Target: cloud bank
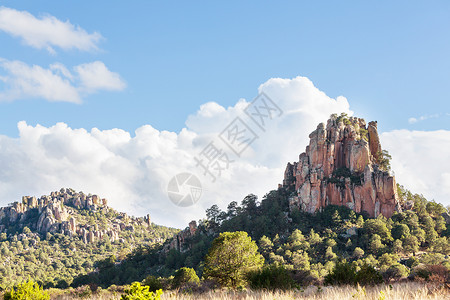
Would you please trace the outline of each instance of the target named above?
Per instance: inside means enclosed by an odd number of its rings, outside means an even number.
[[[308,78],[299,77],[291,79],[273,78],[261,85],[257,91],[266,93],[283,111],[283,115],[268,122],[265,132],[259,129],[244,112],[250,101],[241,99],[233,106],[226,108],[213,101],[205,104],[186,119],[186,127],[179,132],[158,131],[150,125],[144,125],[132,133],[119,129],[106,130],[92,129],[72,129],[62,122],[50,127],[32,126],[23,121],[18,124],[19,138],[0,137],[0,205],[18,200],[25,194],[38,196],[63,187],[70,187],[87,192],[95,193],[107,198],[112,207],[139,216],[150,213],[154,222],[170,226],[183,227],[190,221],[204,217],[204,210],[214,204],[218,204],[223,210],[230,201],[241,201],[249,192],[261,196],[273,189],[282,181],[284,169],[288,161],[295,161],[309,142],[308,134],[321,122],[325,122],[332,113],[346,112],[352,114],[348,101],[343,97],[331,98],[316,88]],[[422,192],[428,197],[444,202],[450,191],[450,173],[443,168],[450,164],[448,151],[440,150],[450,146],[450,135],[449,131],[429,132],[394,131],[382,134],[383,147],[388,149],[394,158],[392,164],[399,181],[416,192]],[[175,206],[167,197],[167,184],[173,176],[183,172],[193,173],[202,181],[203,195],[196,205],[185,208]],[[237,116],[257,133],[256,141],[238,157],[231,152],[218,136]],[[232,161],[214,183],[194,161],[210,142],[228,153]],[[67,71],[60,66],[54,66],[54,70],[63,73]]]
[[[5,7],[0,7],[0,30],[5,32],[10,35],[21,39],[23,43],[34,48],[41,49],[45,49],[51,53],[55,53],[54,46],[65,50],[76,49],[82,51],[87,51],[98,50],[98,44],[103,37],[97,32],[92,33],[88,33],[80,27],[72,24],[68,21],[64,22],[51,15],[47,15],[37,18],[26,11],[20,11]]]
[[[12,101],[22,99],[32,99],[41,98],[53,102],[64,102],[81,103],[84,96],[103,90],[110,91],[118,91],[122,90],[127,86],[119,74],[111,71],[100,61],[96,61],[75,66],[71,72],[65,65],[59,63],[55,63],[46,68],[36,65],[29,65],[23,62],[16,60],[12,61],[0,58],[0,75],[0,82],[3,82],[4,87],[0,94],[0,101]]]
[[[382,147],[388,149],[393,158],[391,165],[395,173],[397,182],[405,186],[413,192],[422,194],[429,200],[433,199],[446,205],[450,205],[450,171],[448,167],[450,164],[450,131],[446,130],[427,131],[394,130],[394,131],[382,133],[381,136]]]

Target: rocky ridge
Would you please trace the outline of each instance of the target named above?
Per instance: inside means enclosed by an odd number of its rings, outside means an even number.
[[[190,250],[190,244],[186,242],[196,234],[198,227],[197,228],[197,223],[194,219],[193,221],[189,222],[189,226],[175,235],[170,241],[170,242],[165,244],[163,250],[166,254],[169,250],[174,249],[181,252],[185,252],[189,250]]]
[[[7,233],[9,227],[14,226],[21,228],[27,226],[31,230],[43,235],[47,233],[60,233],[71,237],[76,235],[86,243],[92,243],[106,237],[112,242],[121,240],[119,233],[123,231],[134,231],[136,226],[150,227],[151,221],[149,214],[145,217],[141,218],[130,217],[124,213],[119,213],[108,207],[107,200],[96,195],[86,194],[69,189],[62,188],[60,191],[53,192],[49,195],[45,195],[38,198],[31,196],[26,196],[22,197],[22,202],[15,202],[6,207],[0,208],[0,233]],[[88,215],[97,212],[105,214],[109,213],[111,217],[106,224],[92,224],[93,222],[87,222]],[[84,216],[79,212],[84,212]]]
[[[389,172],[386,155],[382,150],[377,129],[377,122],[366,123],[364,119],[353,117],[348,118],[344,113],[340,116],[332,115],[326,125],[321,122],[309,136],[310,142],[305,152],[300,154],[298,162],[288,163],[285,172],[282,187],[292,190],[292,194],[289,200],[290,209],[299,208],[305,211],[312,213],[328,205],[344,205],[358,212],[366,211],[370,217],[376,217],[381,214],[388,218],[396,211],[401,210],[395,179]]]

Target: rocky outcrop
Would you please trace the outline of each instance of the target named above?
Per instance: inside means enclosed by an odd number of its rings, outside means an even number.
[[[49,195],[44,195],[39,198],[27,196],[22,197],[22,202],[15,202],[7,207],[0,208],[0,232],[6,232],[7,226],[16,225],[23,227],[26,225],[44,236],[47,233],[60,233],[71,237],[76,235],[86,243],[91,243],[102,240],[106,237],[112,242],[120,240],[119,234],[124,230],[134,231],[137,226],[141,226],[147,230],[151,230],[151,222],[150,215],[140,218],[130,217],[124,213],[117,213],[107,206],[107,200],[96,195],[87,195],[81,192],[76,192],[72,189],[66,189],[64,188],[59,191],[53,192]],[[83,210],[94,212],[110,212],[116,216],[101,226],[104,228],[99,228],[98,224],[93,224],[87,221],[79,212]]]
[[[299,161],[292,164],[288,163],[285,172],[282,187],[293,191],[289,201],[290,209],[299,208],[305,211],[312,213],[328,205],[344,205],[358,212],[366,211],[372,217],[376,217],[381,214],[389,218],[395,211],[400,209],[397,193],[395,178],[391,175],[378,164],[382,155],[381,146],[377,130],[377,122],[370,122],[367,127],[364,119],[342,116],[338,117],[335,115],[330,118],[326,125],[322,123],[318,125],[316,130],[309,135],[310,141],[305,152],[299,155]]]
[[[186,228],[173,237],[171,241],[164,246],[164,251],[167,252],[172,249],[174,249],[181,252],[185,252],[189,250],[190,248],[190,243],[188,243],[189,239],[195,235],[197,231],[197,223],[196,221],[192,221],[189,223],[189,227]]]

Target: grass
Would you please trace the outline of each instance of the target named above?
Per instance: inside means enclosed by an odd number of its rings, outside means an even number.
[[[180,299],[178,300],[206,300],[212,299],[229,300],[236,299],[247,300],[260,299],[264,300],[303,299],[337,299],[341,300],[352,299],[367,299],[380,300],[403,299],[434,299],[438,300],[450,299],[450,286],[442,284],[440,285],[421,282],[403,282],[390,285],[384,284],[372,287],[338,286],[320,287],[310,286],[302,290],[282,291],[268,292],[270,291],[258,291],[246,290],[242,291],[224,290],[212,290],[208,292],[200,294],[190,294],[173,291],[165,291],[160,300]],[[120,294],[103,290],[99,293],[82,297],[68,293],[54,290],[51,299],[65,300],[86,299],[100,300],[113,299],[111,300],[120,299]]]

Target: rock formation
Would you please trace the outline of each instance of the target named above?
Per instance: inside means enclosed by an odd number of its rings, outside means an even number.
[[[171,241],[164,246],[164,251],[167,252],[172,249],[174,249],[181,252],[185,252],[189,250],[191,245],[188,242],[189,239],[193,237],[196,233],[198,228],[197,227],[197,223],[196,221],[192,221],[189,223],[189,227],[186,228],[173,237]]]
[[[91,243],[101,240],[106,237],[112,242],[120,240],[119,236],[120,232],[127,230],[134,231],[137,225],[150,230],[151,226],[151,222],[150,215],[140,218],[130,217],[124,213],[118,213],[107,206],[107,200],[101,198],[97,195],[87,195],[81,192],[76,192],[72,189],[67,189],[63,188],[59,191],[53,192],[49,195],[44,195],[39,198],[26,196],[22,197],[22,202],[15,202],[7,207],[0,208],[0,233],[6,232],[9,226],[18,224],[20,227],[29,226],[44,236],[47,233],[60,233],[71,237],[77,236],[86,243]],[[99,228],[97,224],[90,224],[79,212],[83,210],[94,212],[101,211],[105,213],[109,212],[115,215]]]
[[[328,205],[344,205],[358,212],[366,211],[372,217],[376,217],[381,214],[389,218],[396,210],[400,210],[395,179],[386,168],[384,155],[381,148],[376,122],[370,122],[366,127],[366,123],[363,119],[351,117],[347,118],[344,114],[340,116],[333,115],[328,121],[326,126],[322,123],[318,125],[316,130],[309,135],[310,142],[304,153],[300,154],[299,161],[292,164],[288,163],[285,172],[282,186],[293,191],[292,195],[289,200],[290,209],[299,208],[305,211],[312,213]]]

